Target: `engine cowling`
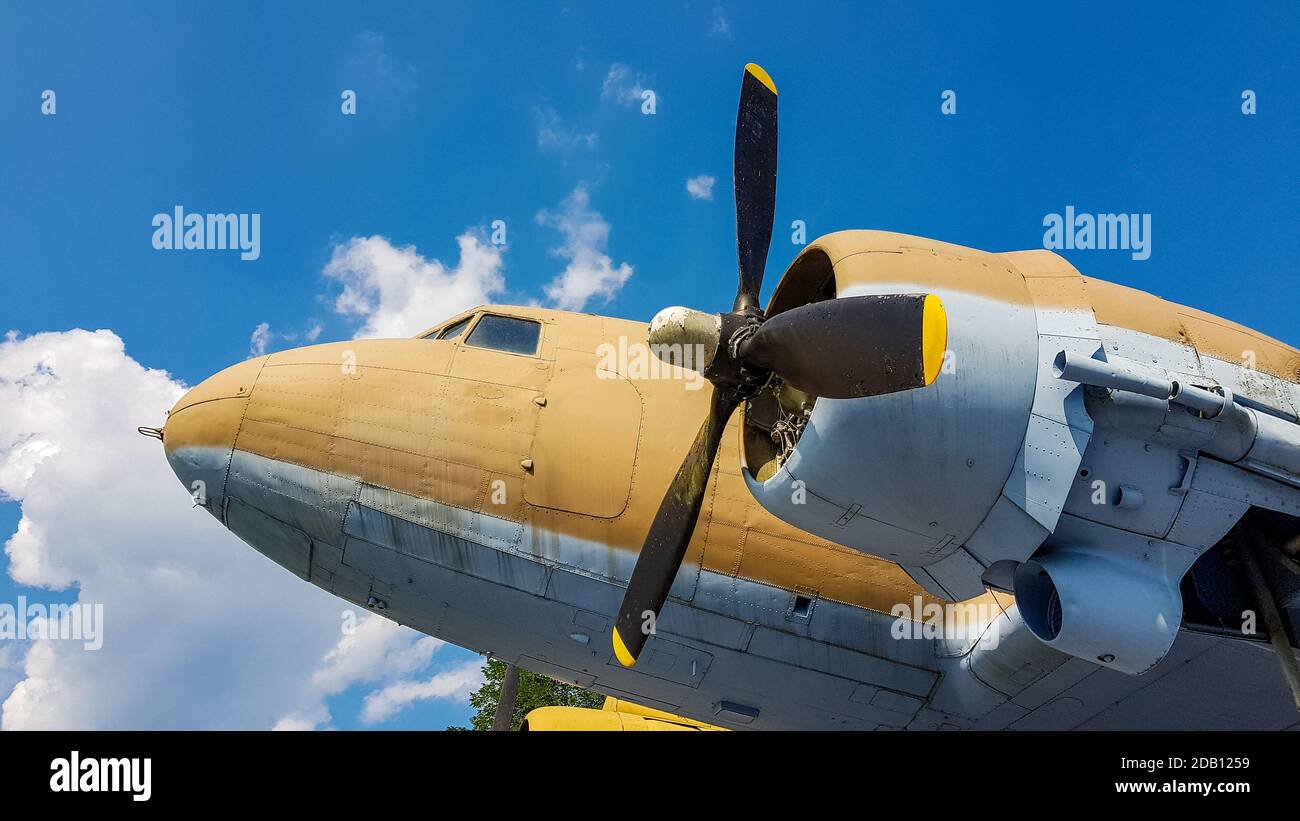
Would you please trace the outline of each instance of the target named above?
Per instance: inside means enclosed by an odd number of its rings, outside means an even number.
[[[1035,551],[1056,521],[1036,521],[1037,488],[1023,489],[1019,503],[1003,494],[1010,475],[1026,471],[1022,452],[1033,413],[1040,355],[1038,319],[1024,273],[1006,257],[919,238],[871,231],[851,231],[820,238],[801,254],[783,278],[768,308],[769,315],[822,299],[873,294],[934,293],[944,302],[948,321],[948,349],[939,378],[925,388],[890,395],[836,400],[806,396],[785,386],[771,385],[747,404],[743,449],[746,479],[754,496],[770,512],[808,532],[903,565],[935,594],[958,600],[982,593],[982,568],[1000,559],[1025,560]],[[1053,467],[1064,474],[1056,486],[1064,493],[1078,461],[1077,451]]]

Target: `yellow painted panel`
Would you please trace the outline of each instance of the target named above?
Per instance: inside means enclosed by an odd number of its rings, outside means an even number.
[[[1088,278],[1084,281],[1098,324],[1127,328],[1172,341],[1187,342],[1186,335],[1172,304],[1152,294],[1117,284],[1095,279]]]
[[[821,591],[828,570],[819,560],[822,556],[805,551],[803,543],[758,530],[752,529],[747,532],[741,557],[739,574],[742,578],[757,579],[773,575],[783,579],[783,587],[815,595]]]
[[[640,433],[642,414],[640,395],[628,380],[616,378],[593,378],[594,371],[577,368],[559,373],[545,388],[546,407],[541,410],[532,449],[532,471],[525,481],[525,499],[531,504],[604,518],[618,516],[627,505]]]
[[[1300,381],[1300,352],[1260,333],[1218,317],[1189,309],[1182,309],[1180,318],[1191,342],[1201,355],[1212,357],[1241,366],[1246,366],[1292,382]]]
[[[509,353],[471,346],[466,343],[457,343],[449,374],[455,377],[483,383],[537,389],[541,389],[545,384],[550,372],[550,362],[537,357]]]

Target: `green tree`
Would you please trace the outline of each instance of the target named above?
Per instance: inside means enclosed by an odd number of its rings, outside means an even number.
[[[578,707],[599,709],[603,704],[605,696],[575,686],[556,681],[545,676],[519,669],[519,686],[511,729],[518,730],[528,712],[539,707],[552,706]],[[489,658],[483,669],[485,680],[483,685],[471,694],[470,703],[477,711],[471,719],[469,729],[486,731],[492,728],[507,666],[503,661]]]

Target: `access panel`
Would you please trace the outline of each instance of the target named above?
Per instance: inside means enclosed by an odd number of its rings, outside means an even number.
[[[559,372],[546,386],[533,446],[531,472],[525,477],[525,498],[532,505],[610,519],[622,513],[628,501],[641,426],[642,407],[639,393],[628,380],[580,367]]]

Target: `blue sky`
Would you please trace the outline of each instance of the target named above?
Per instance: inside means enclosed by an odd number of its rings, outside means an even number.
[[[587,191],[586,223],[609,228],[596,250],[633,274],[587,299],[585,309],[641,320],[677,302],[715,311],[730,304],[736,274],[730,169],[736,98],[743,63],[760,61],[780,87],[781,138],[777,222],[764,296],[799,249],[789,241],[791,220],[805,220],[809,238],[843,228],[880,227],[995,251],[1042,247],[1044,215],[1065,211],[1150,213],[1151,258],[1135,261],[1124,251],[1064,252],[1080,270],[1221,314],[1293,344],[1300,342],[1294,249],[1300,236],[1297,151],[1300,12],[1291,2],[1239,8],[1207,3],[1179,20],[1154,4],[754,3],[665,2],[629,10],[601,3],[504,3],[136,5],[6,4],[0,16],[0,331],[113,330],[132,359],[190,385],[249,354],[251,332],[266,322],[271,350],[298,344],[317,325],[321,341],[351,337],[365,319],[336,310],[343,281],[322,276],[335,251],[355,237],[379,237],[451,268],[458,263],[457,236],[504,219],[508,232],[497,302],[549,301],[544,288],[566,269],[561,232],[537,214],[561,212],[576,189]],[[178,204],[194,210],[261,214],[261,257],[242,262],[236,253],[155,251],[150,219]],[[464,705],[435,699],[413,703],[385,726],[439,726],[465,718]],[[334,726],[355,726],[365,683],[329,697]],[[685,181],[703,175],[715,177],[711,200],[692,197]],[[624,100],[629,88],[655,91],[654,115]],[[0,534],[13,533],[21,509],[0,503]],[[44,88],[58,93],[55,116],[39,113]],[[339,111],[343,89],[357,91],[357,115]],[[941,114],[941,92],[956,91],[957,114]],[[1256,92],[1257,114],[1241,113],[1244,89]],[[4,577],[0,599],[28,590]],[[76,596],[76,587],[39,594],[53,601]],[[0,449],[25,433],[0,429]]]

